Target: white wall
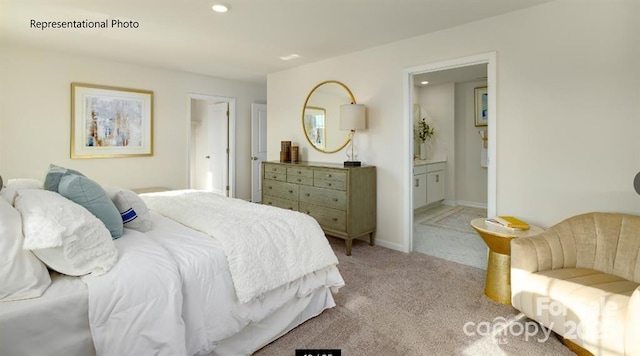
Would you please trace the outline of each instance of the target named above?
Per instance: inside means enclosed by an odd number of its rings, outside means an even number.
[[[173,188],[183,188],[187,186],[187,128],[189,124],[187,117],[188,93],[206,94],[216,96],[236,97],[237,102],[237,149],[236,196],[242,198],[250,198],[250,104],[255,101],[265,103],[266,93],[265,86],[110,61],[2,45],[0,51],[0,172],[4,178],[26,177],[44,179],[48,165],[52,163],[76,169],[101,183],[132,188],[158,186]],[[71,82],[79,82],[150,90],[154,91],[155,106],[154,111],[154,153],[153,157],[70,160],[70,86]]]
[[[483,53],[497,51],[497,213],[517,215],[535,224],[548,226],[574,214],[595,210],[640,213],[640,198],[633,190],[632,179],[640,169],[640,67],[636,64],[640,54],[640,2],[633,0],[560,0],[535,7],[485,20],[268,75],[268,131],[269,159],[278,159],[279,141],[287,138],[308,147],[299,126],[301,109],[308,91],[320,82],[329,79],[340,80],[350,88],[358,102],[368,106],[368,129],[358,134],[362,162],[378,166],[378,240],[381,245],[401,249],[405,232],[409,227],[401,226],[410,203],[403,201],[404,191],[411,182],[404,182],[403,154],[412,154],[403,150],[403,69],[415,66]],[[314,161],[341,162],[344,154],[325,154],[307,149],[306,159]]]
[[[473,82],[459,83],[455,84],[455,139],[456,175],[455,184],[456,200],[462,204],[481,206],[487,206],[487,184],[488,176],[486,167],[481,167],[481,146],[482,141],[478,131],[488,127],[475,127],[475,88],[487,86],[487,80]]]
[[[434,130],[434,135],[427,140],[427,159],[434,160],[439,160],[443,159],[447,160],[445,172],[445,201],[451,202],[455,202],[456,198],[455,185],[455,169],[456,165],[455,144],[455,83],[446,83],[438,85],[432,85],[420,88],[417,94],[417,99],[421,106],[421,117],[426,117],[429,124]]]

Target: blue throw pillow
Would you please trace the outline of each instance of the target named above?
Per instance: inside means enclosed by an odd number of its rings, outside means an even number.
[[[82,206],[103,222],[110,232],[113,239],[121,238],[123,231],[123,220],[117,208],[99,184],[84,176],[72,174],[66,174],[61,177],[58,189],[59,194],[76,203]]]
[[[63,176],[73,174],[73,175],[84,176],[83,174],[75,170],[62,167],[50,164],[48,173],[45,178],[44,187],[47,190],[51,191],[58,192],[58,189],[60,181]]]

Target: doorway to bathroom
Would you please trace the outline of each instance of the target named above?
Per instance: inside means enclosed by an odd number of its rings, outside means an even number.
[[[420,250],[425,245],[424,241],[414,241],[414,233],[427,229],[447,228],[446,224],[453,221],[455,226],[447,232],[453,235],[469,233],[474,240],[473,230],[466,231],[463,220],[466,215],[495,215],[496,207],[495,114],[495,52],[409,68],[405,70],[405,102],[406,168],[408,186],[405,190],[405,252]],[[430,205],[422,206],[416,205],[415,192],[416,172],[434,171],[437,166],[441,171],[436,172],[438,178],[444,181],[442,199],[439,204],[428,199]],[[420,155],[420,146],[415,138],[415,128],[423,119],[435,133],[428,138],[427,155]],[[485,111],[484,121],[476,122],[475,107],[478,88],[484,89]],[[470,244],[474,250],[480,249],[485,255],[486,249],[479,239]],[[416,206],[423,215],[413,215]],[[437,235],[433,230],[427,233],[432,237]],[[415,164],[426,164],[426,170]],[[452,247],[439,246],[442,251]],[[434,244],[430,242],[425,244],[435,248]],[[463,256],[466,252],[461,250],[459,254]],[[461,260],[470,260],[462,256]],[[449,243],[453,239],[444,240]]]

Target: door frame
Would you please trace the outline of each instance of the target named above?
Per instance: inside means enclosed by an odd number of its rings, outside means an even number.
[[[251,106],[251,202],[261,202],[261,197],[254,197],[254,186],[256,183],[260,187],[262,183],[261,180],[261,175],[260,164],[256,170],[255,168],[255,159],[258,155],[257,151],[259,149],[255,147],[256,139],[256,135],[260,135],[259,129],[256,125],[256,115],[259,110],[263,108],[266,112],[267,108],[267,104],[263,103],[252,103]],[[266,131],[264,132],[265,140],[267,135]],[[261,187],[259,190],[261,191]],[[266,155],[265,158],[266,161]]]
[[[191,179],[191,162],[192,154],[191,149],[192,145],[191,138],[192,122],[191,99],[208,101],[210,103],[216,103],[227,102],[229,106],[229,129],[228,133],[229,153],[229,167],[228,171],[229,193],[229,197],[235,197],[236,150],[236,99],[231,97],[218,96],[205,94],[191,93],[187,93],[187,118],[186,122],[187,130],[187,170],[186,172],[187,186],[190,190],[192,188]]]
[[[404,131],[403,190],[404,211],[403,216],[403,251],[409,253],[413,251],[413,198],[412,194],[413,162],[413,108],[414,90],[413,75],[418,74],[445,70],[481,64],[487,64],[488,119],[487,129],[488,133],[488,169],[487,212],[488,216],[495,216],[497,212],[497,152],[496,148],[497,138],[496,122],[497,118],[496,102],[497,90],[496,66],[497,55],[495,51],[481,54],[411,67],[403,69]]]

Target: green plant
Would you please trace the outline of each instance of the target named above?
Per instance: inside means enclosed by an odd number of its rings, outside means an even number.
[[[421,142],[425,142],[428,138],[432,137],[434,133],[434,129],[426,122],[426,118],[422,118],[418,123],[417,134],[420,141]]]

